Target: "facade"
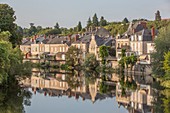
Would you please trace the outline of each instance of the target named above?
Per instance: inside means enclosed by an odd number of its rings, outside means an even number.
[[[127,55],[125,56],[129,56],[128,55],[130,51],[130,39],[128,35],[123,36],[117,35],[116,38],[116,56],[119,61],[121,57],[121,51],[122,49],[126,49],[126,53]]]
[[[153,98],[153,92],[152,88],[148,85],[140,85],[139,89],[138,89],[134,91],[129,91],[131,92],[126,91],[126,95],[125,96],[121,95],[122,90],[120,84],[121,83],[117,83],[116,88],[116,99],[119,105],[122,105],[129,110],[130,113],[148,113],[148,112],[152,113],[152,107],[153,105],[152,104],[154,96]]]
[[[125,33],[121,35],[117,35],[116,40],[116,56],[119,61],[121,55],[121,51],[122,49],[126,49],[126,56],[131,56],[129,55],[134,54],[139,57],[142,55],[146,55],[150,49],[150,47],[153,48],[147,44],[152,43],[153,43],[153,41],[156,36],[158,32],[157,31],[154,27],[150,30],[151,29],[148,29],[146,25],[147,23],[143,21],[139,22],[138,22],[134,24],[132,23],[130,24],[128,29]]]
[[[97,60],[99,60],[100,59],[99,54],[99,47],[103,45],[105,41],[104,38],[102,38],[96,35],[92,35],[91,38],[91,40],[89,46],[89,53],[91,53],[95,55]]]

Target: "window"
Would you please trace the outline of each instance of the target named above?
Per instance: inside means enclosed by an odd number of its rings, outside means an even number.
[[[60,46],[60,53],[62,51]]]

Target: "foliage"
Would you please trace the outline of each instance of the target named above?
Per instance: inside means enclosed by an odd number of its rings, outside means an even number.
[[[122,22],[122,23],[127,24],[125,23],[129,23],[128,19],[125,17]]]
[[[98,22],[97,14],[95,13],[92,20],[93,24],[94,27],[95,25],[95,27],[99,25],[99,20]]]
[[[168,27],[166,26],[170,25],[170,21],[164,20],[160,21],[147,21],[147,26],[150,30],[152,27],[155,27],[155,29],[160,30],[163,28]]]
[[[16,19],[16,17],[14,13],[15,13],[13,9],[13,7],[12,9],[9,5],[5,4],[0,4],[0,30],[1,32],[6,31],[8,31],[12,34],[9,38],[10,42],[14,45],[12,46],[16,46],[16,44],[20,44],[21,40],[21,36],[20,38],[19,36],[16,31],[17,31],[17,27],[15,23],[14,23]]]
[[[90,16],[87,22],[87,28],[89,28],[92,24],[92,23]]]
[[[116,36],[118,34],[123,34],[125,31],[126,33],[126,31],[128,28],[129,24],[124,24],[121,22],[111,22],[107,24],[104,28],[106,28],[109,32],[110,30],[110,32],[112,36]]]
[[[99,63],[96,59],[96,56],[93,54],[87,54],[84,62],[83,65],[84,66],[86,70],[95,70],[98,65],[99,67]]]
[[[106,57],[110,56],[109,55],[108,47],[106,46],[100,46],[99,50],[99,54],[102,60],[102,64],[105,64],[106,62]]]
[[[66,53],[66,65],[70,66],[71,68],[75,68],[74,67],[79,65],[81,63],[79,63],[81,59],[80,60],[81,56],[80,57],[81,50],[73,46],[71,46]]]
[[[163,64],[164,60],[165,60],[163,55],[169,51],[170,49],[170,24],[168,27],[164,28],[161,30],[160,31],[160,32],[157,38],[155,38],[155,51],[151,56],[153,60],[152,59],[153,72],[155,75],[159,77],[165,75],[165,69],[163,69]]]
[[[136,64],[137,60],[137,55],[136,57],[133,53],[130,57],[130,59],[131,71],[132,71],[133,66]]]
[[[170,73],[170,50],[167,54],[166,52],[164,57],[165,61],[164,59],[163,69],[164,69],[166,73]]]
[[[100,20],[99,25],[102,26],[106,26],[107,25],[107,21],[105,20],[103,16],[100,18]]]
[[[77,30],[79,33],[82,29],[82,26],[80,20],[77,26]]]
[[[23,113],[24,109],[24,105],[29,106],[30,106],[31,102],[30,99],[32,95],[32,93],[30,91],[22,89],[18,84],[16,80],[13,80],[9,85],[11,86],[4,89],[0,89],[0,113]]]
[[[10,38],[11,34],[9,31],[4,31],[0,33],[0,42],[1,40],[8,41],[9,41],[9,36]]]
[[[126,53],[126,49],[122,49],[121,52],[121,59],[119,60],[119,64],[121,68],[122,72],[124,70],[125,66],[125,61]]]
[[[109,88],[108,85],[105,84],[103,80],[100,84],[99,89],[100,93],[103,93],[101,94],[106,93],[107,93]]]
[[[59,27],[59,23],[55,23],[57,24],[53,27],[56,29],[57,29],[61,28]]]
[[[21,76],[25,74],[30,74],[31,70],[31,65],[27,65],[27,63],[22,63],[22,61],[23,57],[19,48],[17,47],[13,48],[11,43],[7,41],[6,40],[5,42],[6,38],[3,38],[3,41],[1,37],[1,39],[0,44],[0,52],[4,54],[0,54],[0,85],[7,85],[9,81],[10,83],[9,79],[14,78],[15,78],[17,74],[17,76]],[[9,35],[8,31],[7,33],[7,37]],[[5,33],[3,32],[4,33],[0,33],[1,34]]]
[[[66,80],[68,84],[68,85],[71,89],[75,89],[82,86],[83,82],[83,77],[79,75],[81,74],[77,71],[75,70],[73,70],[72,73],[66,75]]]

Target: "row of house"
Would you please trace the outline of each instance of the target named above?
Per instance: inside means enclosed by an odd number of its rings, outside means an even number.
[[[154,44],[153,42],[156,37],[158,33],[158,32],[153,26],[152,30],[147,28],[147,23],[144,21],[134,23],[130,23],[129,27],[126,32],[122,34],[118,34],[116,37],[112,37],[110,33],[106,29],[102,28],[97,28],[93,31],[91,30],[83,34],[76,34],[69,36],[47,36],[49,37],[41,36],[36,36],[30,39],[24,39],[22,45],[20,45],[20,50],[24,53],[25,59],[34,58],[32,57],[40,58],[40,56],[44,54],[56,56],[56,60],[65,60],[65,54],[70,46],[74,46],[82,50],[83,57],[84,59],[87,53],[92,53],[96,55],[97,60],[100,60],[99,51],[99,47],[103,45],[108,46],[110,46],[111,50],[115,49],[116,51],[116,57],[111,54],[109,55],[108,60],[113,61],[112,64],[114,64],[121,59],[121,51],[122,49],[126,49],[126,55],[129,56],[132,54],[134,54],[139,57],[140,61],[140,63],[146,64],[150,64],[151,58],[150,60],[150,55],[154,50]]]
[[[78,34],[70,36],[47,36],[49,37],[41,36],[36,36],[30,39],[24,39],[22,45],[20,45],[20,48],[21,50],[24,54],[24,58],[27,59],[34,57],[39,57],[44,54],[50,55],[54,55],[58,56],[58,54],[63,54],[59,56],[61,56],[61,60],[65,60],[65,54],[70,46],[74,46],[81,50],[83,53],[84,58],[87,53],[93,53],[96,55],[97,59],[99,59],[98,50],[99,52],[99,47],[102,45],[110,46],[115,48],[115,41],[114,39],[106,29],[102,28],[96,28],[98,29],[92,32],[88,32],[82,35]]]

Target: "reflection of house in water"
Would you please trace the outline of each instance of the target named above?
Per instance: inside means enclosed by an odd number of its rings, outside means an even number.
[[[58,78],[51,77],[33,76],[32,75],[31,79],[27,79],[23,81],[23,85],[26,85],[32,88],[32,92],[33,91],[35,95],[36,93],[36,92],[44,94],[46,97],[46,95],[53,96],[62,96],[75,97],[75,99],[77,99],[82,98],[83,102],[85,100],[91,100],[93,103],[97,101],[98,100],[102,100],[108,98],[112,98],[113,96],[113,94],[100,94],[98,85],[99,87],[100,80],[97,79],[95,82],[95,83],[88,84],[88,85],[84,83],[83,85],[76,87],[78,88],[72,89],[71,89],[66,81],[64,76],[58,76]]]
[[[153,105],[152,106],[153,99],[153,91],[151,87],[152,86],[146,85],[140,85],[139,88],[134,91],[127,91],[126,89],[126,93],[125,96],[122,96],[122,91],[120,83],[117,83],[116,90],[116,99],[120,106],[121,105],[122,105],[128,109],[130,113],[152,113],[153,111],[153,107],[152,109]]]

